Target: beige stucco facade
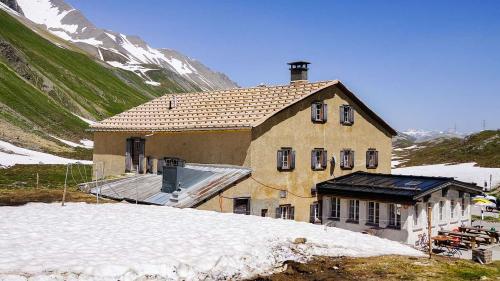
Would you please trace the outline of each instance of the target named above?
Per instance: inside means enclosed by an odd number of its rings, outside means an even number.
[[[268,216],[274,216],[275,210],[279,205],[290,204],[295,207],[295,220],[309,221],[311,203],[318,200],[310,193],[315,184],[335,176],[339,176],[359,170],[380,173],[390,173],[391,145],[391,134],[364,112],[335,85],[324,89],[282,110],[259,125],[252,128],[236,130],[217,130],[174,132],[95,132],[94,162],[104,164],[105,175],[117,175],[125,172],[125,155],[126,139],[130,137],[141,137],[145,139],[145,155],[157,159],[163,157],[178,157],[192,163],[229,164],[252,168],[252,175],[196,207],[202,209],[229,212],[233,211],[233,198],[242,197],[250,198],[251,214],[260,215],[263,209],[267,209]],[[283,147],[290,147],[296,152],[296,165],[293,171],[278,171],[276,163],[276,152]],[[330,162],[325,170],[317,171],[311,170],[311,150],[315,148],[322,148],[328,151],[328,158],[334,156],[337,160],[334,168]],[[326,123],[312,123],[311,118],[311,103],[315,101],[323,101],[328,104],[328,119]],[[355,167],[351,170],[343,170],[339,168],[339,159],[340,151],[346,147],[355,151]],[[348,104],[355,108],[354,124],[348,126],[340,124],[339,107]],[[378,150],[378,167],[374,169],[367,169],[365,155],[369,147]],[[286,196],[280,196],[280,190],[287,190]]]

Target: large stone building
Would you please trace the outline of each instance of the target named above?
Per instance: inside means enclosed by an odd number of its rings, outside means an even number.
[[[391,138],[397,133],[339,81],[307,82],[308,62],[296,62],[290,64],[292,82],[282,86],[263,86],[208,92],[166,95],[93,125],[95,147],[94,152],[94,162],[103,164],[104,175],[120,175],[126,172],[155,173],[176,159],[181,159],[189,163],[229,165],[238,166],[250,171],[229,184],[209,193],[190,207],[227,212],[238,212],[308,221],[320,218],[315,184],[336,177],[359,171],[378,173],[391,173]]]

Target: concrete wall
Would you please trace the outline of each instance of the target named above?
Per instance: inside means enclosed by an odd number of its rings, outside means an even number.
[[[148,133],[127,133],[95,132],[94,162],[105,161],[105,175],[123,174],[125,167],[125,140],[129,137],[146,137],[146,156],[162,157],[167,156],[176,156],[195,163],[211,163],[240,165],[253,168],[252,176],[221,193],[224,198],[217,196],[200,205],[198,208],[226,212],[233,212],[233,200],[226,198],[251,197],[251,213],[260,216],[262,209],[268,209],[268,215],[274,217],[276,208],[282,204],[292,204],[295,208],[295,220],[309,221],[311,203],[318,200],[311,196],[311,190],[316,183],[329,179],[333,175],[338,176],[361,170],[379,173],[390,173],[391,149],[392,149],[391,136],[355,105],[335,85],[285,109],[250,131],[217,131],[195,132],[163,133],[147,137]],[[311,168],[311,151],[314,147],[327,149],[329,159],[333,156],[338,160],[334,168],[329,162],[326,170],[314,172]],[[276,167],[276,152],[282,147],[292,147],[296,154],[296,168],[292,171],[278,171]],[[311,103],[315,101],[325,101],[328,105],[328,121],[324,123],[312,123],[311,118]],[[345,148],[349,148],[355,151],[355,167],[351,170],[343,170],[339,168],[340,151]],[[339,106],[348,104],[355,107],[354,125],[349,126],[340,125]],[[366,169],[365,153],[370,147],[379,150],[379,164],[377,169]],[[280,190],[287,190],[287,196],[281,199]]]
[[[341,214],[339,220],[331,218],[331,206],[332,196],[325,196],[323,199],[323,224],[358,232],[367,231],[379,237],[401,242],[414,246],[420,234],[427,235],[428,230],[427,223],[427,203],[422,202],[418,202],[420,213],[417,223],[414,221],[415,211],[414,205],[406,204],[402,204],[400,209],[401,213],[401,230],[388,228],[389,216],[389,202],[379,202],[380,206],[380,220],[379,229],[373,229],[372,225],[367,225],[368,215],[368,200],[360,200],[360,218],[358,224],[347,222],[349,202],[349,198],[341,198]],[[470,211],[470,198],[469,194],[464,194],[465,198],[465,211],[463,216],[460,207],[460,199],[456,190],[449,190],[447,197],[441,197],[441,191],[433,192],[429,201],[433,208],[432,231],[433,236],[437,235],[439,230],[450,230],[461,225],[470,225],[471,214]],[[443,211],[443,219],[439,221],[439,201],[445,202],[445,207]],[[453,198],[456,203],[455,214],[451,219],[451,208],[450,203]]]

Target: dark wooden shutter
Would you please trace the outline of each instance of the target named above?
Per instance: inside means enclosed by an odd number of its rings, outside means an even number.
[[[291,150],[293,151],[290,151],[290,169],[295,169],[295,151]]]
[[[316,103],[312,103],[311,106],[311,121],[316,121],[315,119],[316,115],[315,117],[315,112],[316,108],[314,107],[316,107]]]
[[[350,168],[353,168],[354,166],[355,157],[354,156],[354,152],[352,149],[350,152],[350,161],[349,159],[350,163]]]
[[[345,164],[344,162],[344,154],[345,154],[344,150],[341,150],[340,155],[340,166],[341,168],[345,167],[346,162]]]
[[[378,151],[374,151],[374,166],[375,168],[378,167]]]
[[[322,121],[325,122],[327,121],[328,111],[328,109],[326,108],[328,108],[326,103],[324,103],[323,106],[323,112]]]
[[[139,148],[139,173],[144,173],[144,167],[145,149],[145,139],[140,139]]]
[[[340,106],[339,110],[340,116],[340,123],[343,124],[344,124],[344,106]]]
[[[311,153],[311,167],[314,171],[316,169],[315,160],[315,154],[316,150],[312,150]]]
[[[284,163],[282,162],[283,156],[283,152],[282,150],[278,150],[277,153],[277,169],[280,170],[283,168],[282,164]]]
[[[352,124],[354,123],[354,109],[351,105],[349,112],[349,123]]]
[[[289,212],[290,216],[290,219],[293,220],[294,220],[294,209],[295,209],[292,205],[290,208],[290,214]]]
[[[369,168],[371,167],[370,158],[370,150],[367,150],[366,153],[366,167]]]
[[[280,208],[278,206],[275,211],[275,218],[280,218],[281,216],[280,212]]]
[[[310,205],[310,223],[314,223],[314,209],[315,205],[314,203]]]
[[[132,146],[132,139],[127,139],[126,141],[126,145],[125,162],[125,170],[126,172],[130,172],[132,168],[132,160],[131,156]]]
[[[322,205],[322,200],[321,200],[317,202],[318,206],[318,217],[321,224],[322,221],[322,217],[323,219],[322,213],[322,209],[323,203]]]
[[[327,166],[328,156],[327,150],[323,150],[322,153],[322,162],[321,164],[323,169],[324,167],[324,170]]]

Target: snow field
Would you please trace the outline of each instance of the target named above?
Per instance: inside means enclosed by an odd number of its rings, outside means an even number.
[[[500,168],[493,168],[477,167],[475,163],[467,163],[451,165],[444,164],[428,165],[406,167],[402,168],[392,169],[392,174],[412,175],[431,176],[452,177],[458,180],[466,182],[473,182],[482,187],[483,187],[486,180],[489,190],[490,186],[490,174],[492,177],[492,187],[500,185]]]
[[[42,204],[38,203],[17,207],[0,207],[0,280],[25,280],[29,278],[36,280],[135,280],[143,278],[150,280],[199,280],[242,279],[279,270],[285,260],[304,261],[314,255],[343,256],[372,256],[388,254],[413,255],[418,257],[421,253],[402,244],[368,235],[330,227],[286,220],[169,207],[126,204],[107,204],[95,205],[80,203],[72,203],[62,208],[59,204]],[[306,237],[307,243],[297,245],[292,242],[299,237]]]
[[[57,156],[50,154],[27,149],[19,147],[4,141],[0,141],[0,168],[5,167],[12,166],[16,164],[64,164],[73,163],[92,164],[92,161],[70,159]],[[89,141],[87,140],[81,140],[84,141]]]

